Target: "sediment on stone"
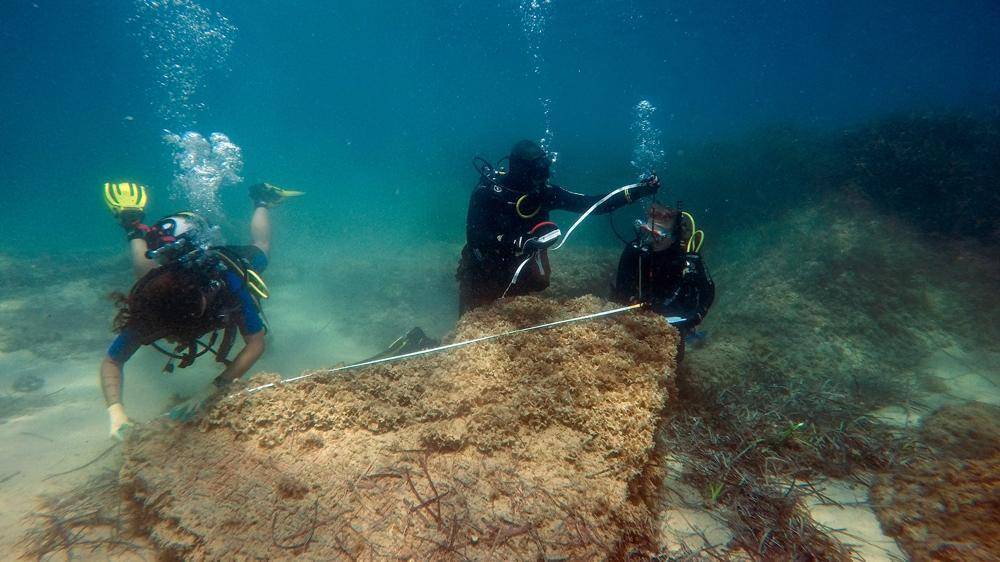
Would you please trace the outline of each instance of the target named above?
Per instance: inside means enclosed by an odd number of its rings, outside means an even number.
[[[220,400],[197,426],[155,426],[140,433],[127,445],[121,477],[136,516],[164,555],[191,560],[227,558],[398,559],[616,559],[656,549],[655,513],[665,451],[656,448],[654,437],[675,394],[673,379],[678,333],[655,314],[632,313],[484,343],[441,354],[335,376],[321,373],[302,382]],[[611,304],[590,296],[563,302],[525,296],[466,314],[450,338],[455,341],[613,308]]]
[[[956,561],[979,560],[995,560],[1000,549],[1000,525],[997,518],[1000,506],[1000,407],[978,402],[947,406],[926,417],[920,429],[920,438],[932,453],[880,476],[872,490],[872,500],[886,533],[895,538],[905,552],[914,560],[951,560]]]

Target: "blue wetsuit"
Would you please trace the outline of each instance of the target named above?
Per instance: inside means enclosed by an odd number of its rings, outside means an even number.
[[[240,303],[239,326],[241,333],[248,335],[257,333],[264,329],[264,323],[253,297],[240,274],[227,269],[223,275],[223,279],[231,295]],[[117,337],[109,348],[107,354],[109,358],[120,365],[125,363],[142,345],[138,334],[126,327]],[[248,260],[252,269],[258,273],[266,269],[268,261],[266,255],[256,247],[250,246],[226,247]]]

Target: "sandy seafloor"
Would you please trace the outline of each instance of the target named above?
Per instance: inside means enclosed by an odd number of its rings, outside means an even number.
[[[970,403],[974,400],[1000,406],[1000,353],[986,354],[954,347],[934,354],[921,369],[945,381],[947,386],[939,392],[924,396],[919,407],[889,406],[872,413],[897,427],[916,428],[925,415],[945,405]],[[908,559],[893,539],[885,535],[869,499],[867,486],[852,480],[829,479],[815,483],[818,489],[830,502],[815,496],[808,503],[810,514],[818,524],[834,531],[832,535],[849,546],[865,561],[888,561]],[[666,484],[674,492],[665,498],[671,505],[665,507],[660,520],[662,537],[665,545],[677,546],[683,543],[694,550],[707,546],[705,537],[713,544],[725,544],[731,537],[730,533],[704,506],[698,492],[675,476],[680,470],[671,471]]]
[[[87,468],[61,477],[46,477],[86,464],[115,443],[108,436],[108,422],[97,374],[100,361],[113,336],[109,328],[114,308],[107,295],[113,290],[127,291],[131,278],[123,250],[122,255],[76,254],[35,259],[0,257],[0,265],[14,282],[0,295],[0,398],[0,439],[5,454],[0,455],[0,478],[13,476],[0,485],[0,552],[11,552],[24,531],[24,518],[35,509],[39,495],[56,494],[84,481],[117,461],[117,449]],[[418,323],[432,334],[442,335],[452,325],[458,309],[447,286],[454,274],[456,247],[430,248],[420,256],[400,256],[374,265],[370,257],[351,253],[332,256],[303,251],[274,257],[267,278],[273,297],[264,305],[270,329],[267,352],[252,370],[297,375],[303,370],[363,359],[384,349],[391,341]],[[124,403],[131,418],[142,423],[166,412],[176,396],[189,394],[218,375],[219,365],[207,357],[190,367],[167,375],[161,372],[167,358],[146,346],[126,364]],[[42,378],[45,386],[31,393],[14,392],[11,385],[24,374]]]
[[[0,354],[0,384],[6,397],[0,417],[0,440],[5,454],[0,455],[0,478],[11,476],[0,487],[0,552],[13,553],[25,529],[25,517],[36,509],[39,496],[59,493],[117,463],[117,449],[87,468],[62,476],[48,477],[87,463],[112,445],[97,377],[98,365],[110,339],[111,302],[104,297],[112,289],[126,290],[130,279],[124,256],[75,255],[71,258],[48,256],[43,259],[1,258],[5,272],[20,272],[0,298],[2,350]],[[432,335],[441,336],[450,328],[456,317],[454,272],[458,246],[427,246],[419,252],[360,255],[356,252],[328,253],[284,250],[273,259],[268,275],[273,297],[265,306],[271,329],[267,352],[254,370],[293,376],[304,370],[357,360],[376,352],[413,325],[421,325]],[[1000,354],[956,346],[933,353],[921,370],[945,382],[943,390],[922,398],[923,408],[887,407],[877,413],[898,425],[915,425],[923,414],[940,405],[971,400],[1000,404]],[[867,560],[889,560],[905,558],[892,539],[883,535],[867,499],[867,489],[851,481],[829,481],[821,484],[839,507],[813,502],[811,510],[814,520],[836,530],[836,535]],[[165,357],[144,348],[127,365],[125,399],[128,412],[139,423],[166,411],[175,393],[188,394],[213,378],[219,369],[211,360],[200,360],[194,367],[168,375],[160,373]],[[672,498],[660,521],[664,545],[683,541],[697,550],[700,539],[690,529],[702,529],[714,543],[726,543],[727,531],[712,519],[694,490],[675,480],[670,487],[686,498]],[[42,377],[45,386],[31,393],[15,393],[10,386],[22,374]],[[721,319],[718,313],[705,324],[706,330]],[[614,259],[614,252],[601,251],[593,253]],[[45,269],[57,275],[35,273]]]

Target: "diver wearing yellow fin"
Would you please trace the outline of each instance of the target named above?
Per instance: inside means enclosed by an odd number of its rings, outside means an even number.
[[[124,229],[129,242],[134,274],[139,278],[152,268],[151,262],[144,256],[147,249],[144,239],[149,228],[141,222],[145,215],[145,209],[148,203],[147,189],[142,185],[130,182],[104,183],[104,200],[112,214]]]
[[[250,186],[249,191],[250,198],[255,201],[255,205],[259,207],[272,208],[282,203],[286,198],[300,196],[305,192],[284,189],[265,182]]]
[[[101,365],[100,380],[110,418],[110,435],[120,440],[130,423],[122,402],[123,366],[142,345],[151,345],[170,357],[164,371],[172,371],[175,359],[181,368],[188,366],[199,356],[211,352],[225,367],[218,377],[193,397],[170,411],[171,418],[179,420],[190,419],[211,396],[246,373],[263,353],[266,329],[259,303],[269,295],[260,273],[267,267],[271,240],[270,210],[288,198],[304,194],[263,183],[248,188],[254,207],[250,226],[252,246],[218,246],[217,231],[196,213],[182,212],[167,216],[150,226],[142,224],[149,196],[144,186],[128,182],[104,184],[104,201],[126,232],[137,281],[128,294],[117,294],[118,310],[114,323],[117,335]],[[227,359],[238,330],[246,344],[232,360]]]

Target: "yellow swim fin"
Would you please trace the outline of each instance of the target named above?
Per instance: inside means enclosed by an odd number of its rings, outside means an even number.
[[[104,184],[104,201],[113,215],[120,220],[127,221],[142,220],[145,208],[148,202],[148,195],[145,187],[139,184],[129,182],[113,183],[109,182]]]
[[[256,206],[271,208],[281,204],[286,198],[304,195],[305,192],[285,189],[268,183],[258,183],[249,187],[249,196],[254,202]]]

